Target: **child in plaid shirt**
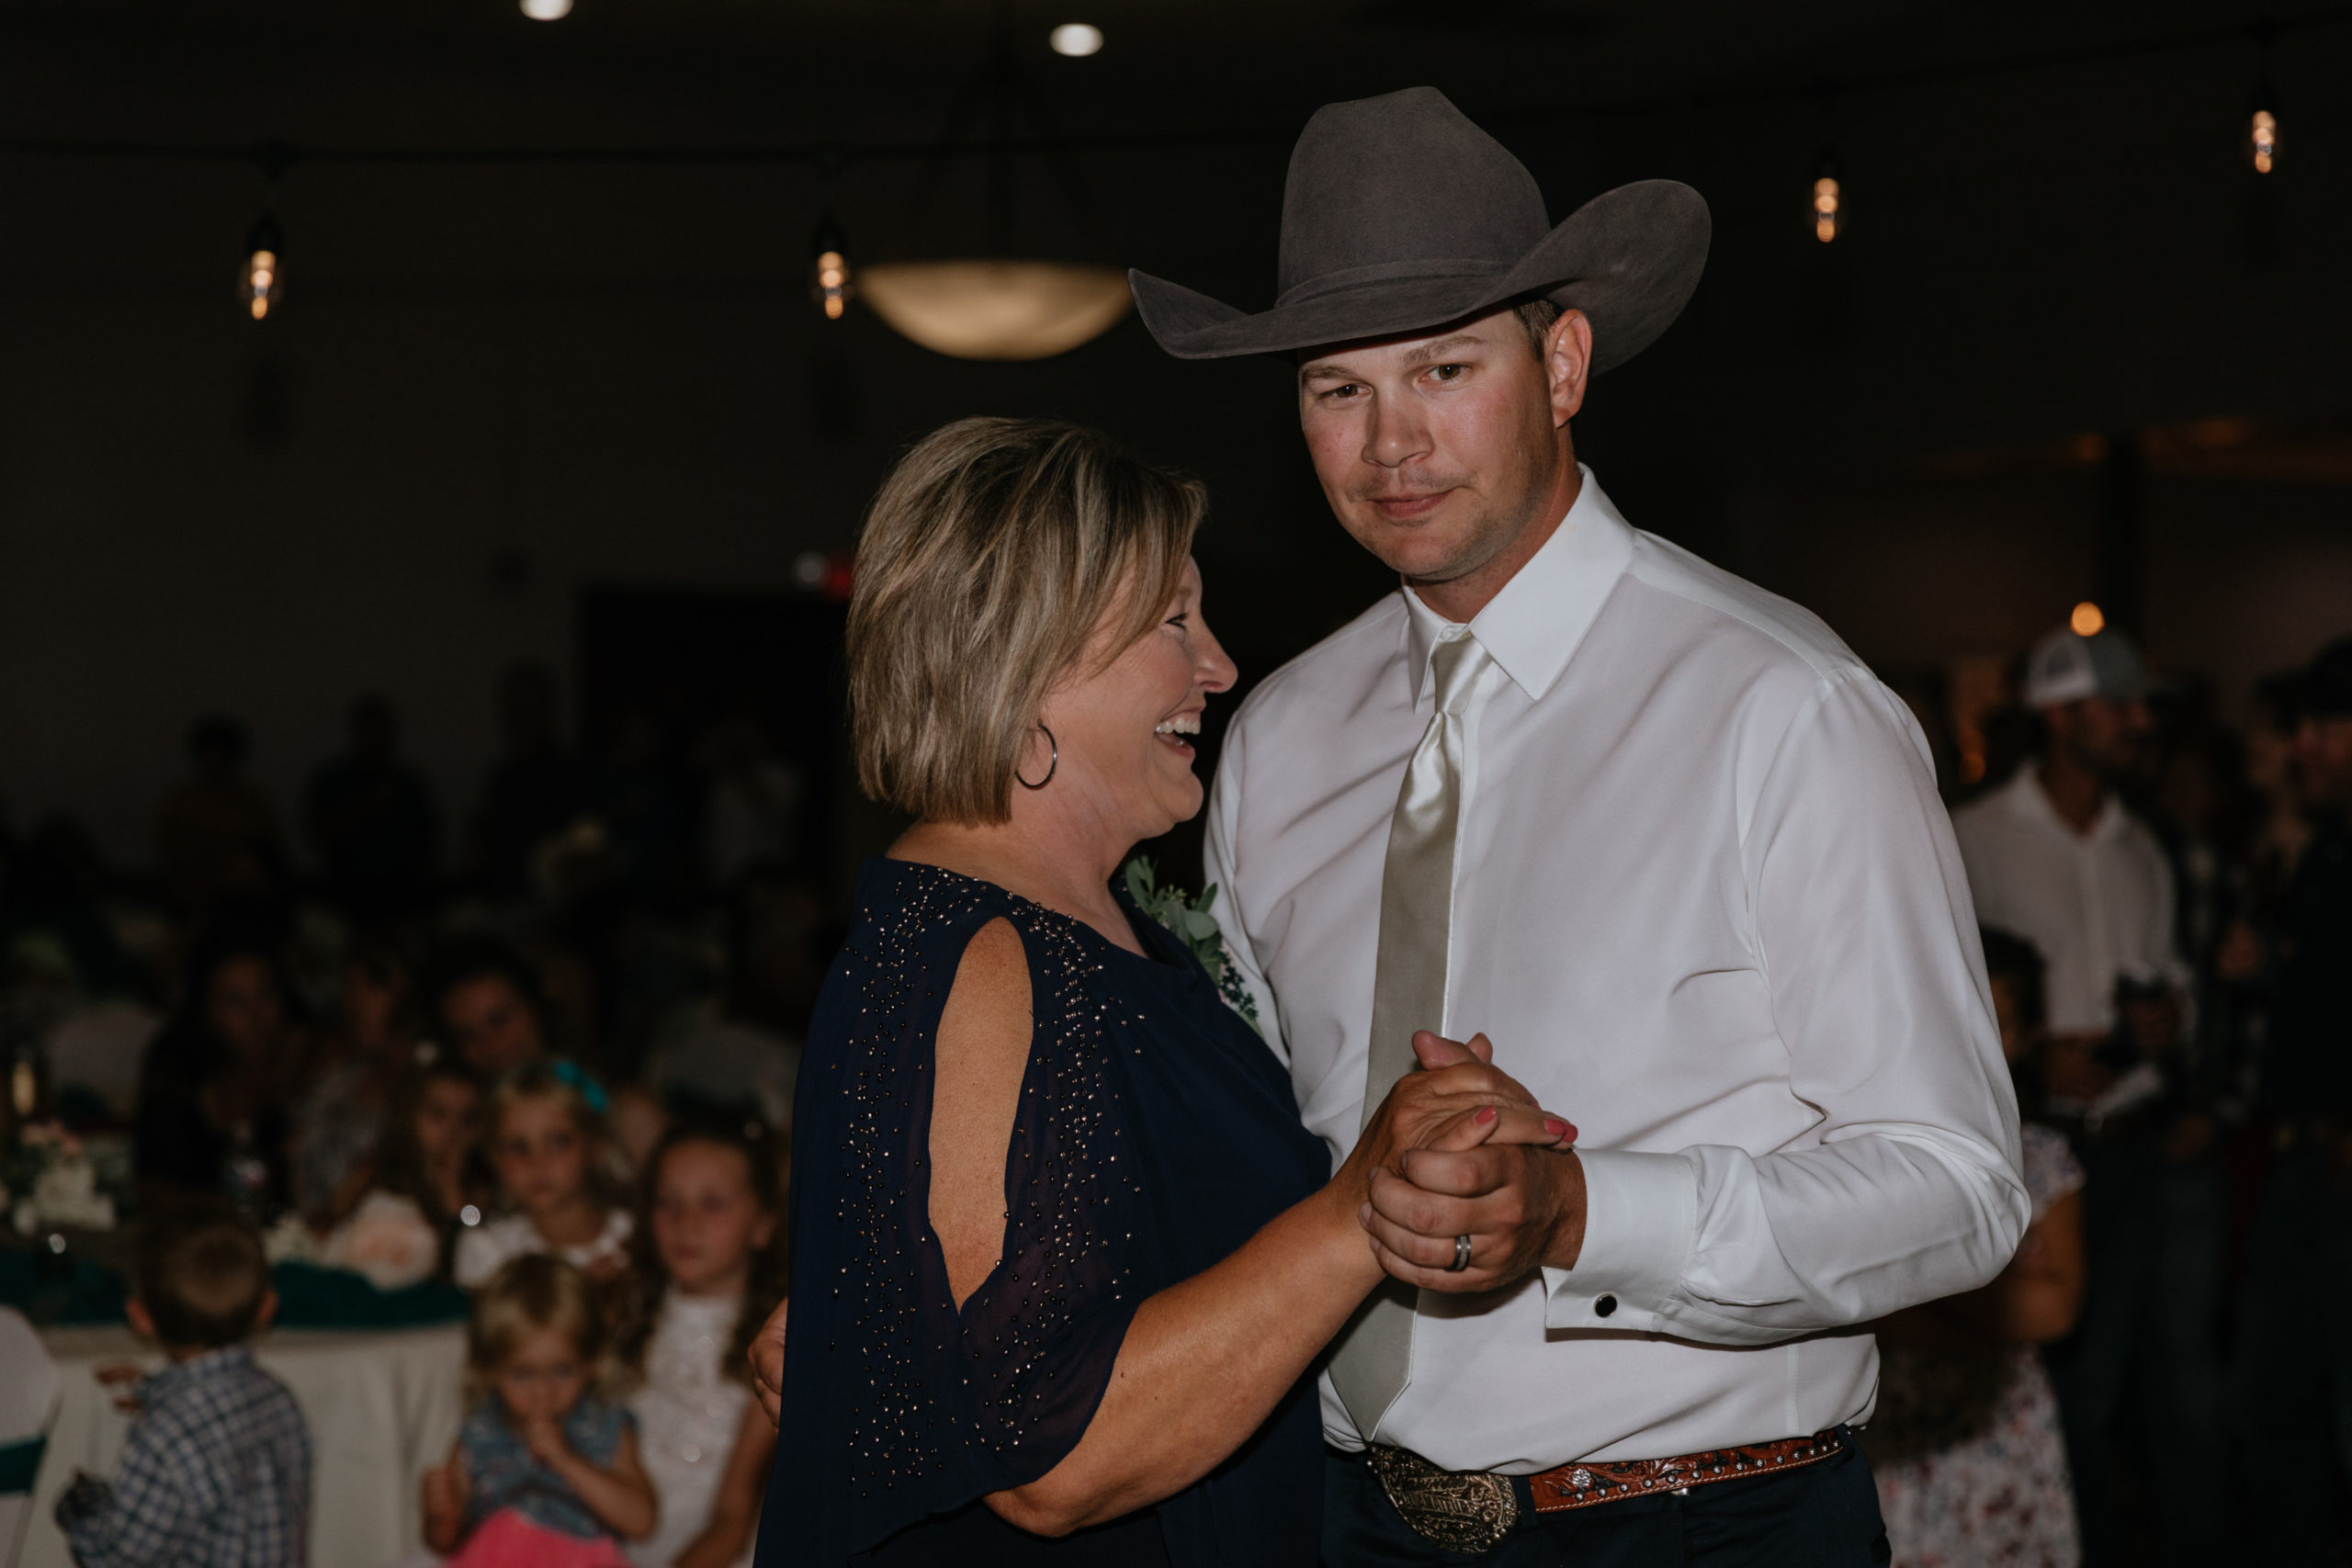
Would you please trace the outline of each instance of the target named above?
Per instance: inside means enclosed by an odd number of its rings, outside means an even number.
[[[136,1293],[127,1311],[133,1328],[161,1346],[172,1364],[140,1385],[141,1414],[132,1426],[112,1484],[79,1475],[57,1504],[56,1517],[81,1568],[305,1568],[312,1479],[311,1444],[304,1420],[286,1387],[255,1365],[246,1342],[266,1327],[277,1304],[259,1238],[235,1220],[220,1216],[175,1224],[150,1220],[141,1248]]]

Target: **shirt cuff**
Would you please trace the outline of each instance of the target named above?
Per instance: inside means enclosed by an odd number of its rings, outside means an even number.
[[[1587,1226],[1577,1264],[1571,1270],[1544,1267],[1547,1328],[1655,1331],[1661,1327],[1657,1313],[1681,1280],[1696,1239],[1699,1172],[1680,1155],[1579,1149],[1586,1187]]]

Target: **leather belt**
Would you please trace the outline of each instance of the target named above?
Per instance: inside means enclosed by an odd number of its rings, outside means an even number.
[[[1520,1503],[1514,1481],[1526,1481],[1536,1514],[1561,1512],[1662,1492],[1687,1492],[1690,1487],[1774,1473],[1817,1462],[1842,1451],[1849,1436],[1840,1427],[1804,1437],[1710,1450],[1659,1460],[1574,1462],[1521,1478],[1480,1472],[1447,1472],[1407,1450],[1375,1445],[1367,1450],[1367,1460],[1393,1505],[1416,1533],[1442,1547],[1457,1551],[1486,1551],[1499,1544],[1519,1521]]]

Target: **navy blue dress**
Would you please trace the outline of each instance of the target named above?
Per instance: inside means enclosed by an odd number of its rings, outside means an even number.
[[[1148,956],[1127,953],[1086,926],[986,883],[928,865],[877,858],[861,869],[853,927],[818,1004],[797,1089],[793,1187],[793,1286],[777,1454],[761,1528],[757,1568],[993,1564],[1196,1568],[1315,1563],[1320,1530],[1322,1451],[1312,1378],[1302,1379],[1239,1451],[1202,1481],[1150,1508],[1056,1541],[1001,1522],[978,1499],[1043,1476],[1073,1449],[1093,1417],[1132,1314],[1144,1299],[1220,1261],[1329,1177],[1326,1148],[1300,1125],[1287,1074],[1250,1027],[1225,1005],[1190,951],[1114,890]],[[1009,919],[1026,948],[1035,1026],[1006,1167],[1007,1235],[999,1266],[958,1311],[928,1217],[927,1158],[935,1030],[965,949],[983,925]]]

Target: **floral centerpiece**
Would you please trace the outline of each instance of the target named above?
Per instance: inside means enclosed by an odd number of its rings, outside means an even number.
[[[54,1122],[25,1124],[19,1131],[16,1147],[5,1164],[5,1179],[0,1180],[0,1204],[6,1204],[11,1224],[19,1235],[31,1235],[45,1228],[66,1227],[93,1231],[111,1231],[119,1219],[113,1196],[100,1190],[98,1168],[81,1140]]]
[[[1211,911],[1220,889],[1212,884],[1196,899],[1179,887],[1159,886],[1152,861],[1138,856],[1126,863],[1124,874],[1127,890],[1139,909],[1182,940],[1214,983],[1222,999],[1260,1034],[1264,1034],[1255,1001],[1231,959],[1219,925]]]

